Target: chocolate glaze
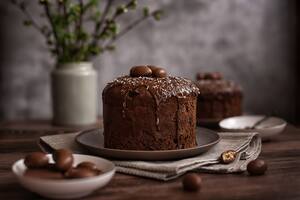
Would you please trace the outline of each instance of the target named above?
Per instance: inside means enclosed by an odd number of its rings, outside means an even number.
[[[167,99],[173,96],[180,98],[184,98],[188,95],[192,95],[197,96],[200,90],[190,80],[180,77],[176,77],[170,76],[162,78],[142,77],[137,77],[123,76],[118,78],[111,82],[104,88],[103,95],[105,95],[106,91],[111,88],[117,86],[121,86],[121,96],[127,96],[128,92],[133,91],[137,88],[143,86],[147,88],[158,102],[158,103]]]
[[[191,81],[187,79],[180,77],[176,77],[170,76],[161,78],[145,77],[140,77],[122,76],[109,83],[103,90],[103,101],[105,101],[105,94],[110,88],[117,87],[121,87],[120,94],[124,99],[123,105],[123,109],[122,113],[124,118],[126,114],[126,97],[131,93],[135,93],[137,88],[144,87],[151,93],[156,103],[156,126],[159,131],[159,118],[157,113],[159,112],[159,103],[173,96],[180,98],[185,98],[190,95],[195,96],[199,95],[199,90],[195,84]]]

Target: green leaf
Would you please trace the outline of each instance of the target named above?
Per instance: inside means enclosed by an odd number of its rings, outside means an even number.
[[[31,26],[32,25],[32,21],[30,20],[24,20],[23,22],[24,26]]]
[[[57,0],[58,4],[63,5],[67,5],[69,2],[69,0]]]
[[[97,39],[102,39],[102,40],[106,39],[110,37],[110,34],[108,32],[104,32],[99,35],[95,37],[97,37]]]
[[[101,14],[100,10],[96,10],[95,12],[95,8],[94,10],[93,8],[91,12],[88,12],[92,14],[88,15],[87,19],[95,22],[96,23],[100,20]]]
[[[144,7],[143,9],[143,13],[144,17],[150,16],[149,15],[150,12],[148,7]]]
[[[89,50],[89,53],[93,54],[91,55],[96,55],[103,52],[103,49],[101,47],[97,46],[90,46],[88,52]]]
[[[81,10],[81,8],[79,4],[73,4],[75,5],[71,6],[70,5],[69,14],[74,15],[76,16],[80,14]]]
[[[78,35],[78,38],[77,39],[82,41],[86,41],[90,38],[89,37],[88,33],[87,33],[82,30],[81,30]]]
[[[135,9],[136,9],[137,5],[137,0],[132,0],[127,4],[127,8],[132,10]]]
[[[128,10],[126,6],[124,5],[120,5],[122,6],[118,6],[116,10],[116,14],[117,16],[122,14],[128,12]]]
[[[52,44],[53,46],[53,41],[49,39],[48,41],[47,39],[47,44],[51,46]]]
[[[75,33],[71,33],[65,32],[63,34],[63,39],[66,40],[73,41],[77,38],[76,37]]]
[[[111,33],[115,36],[116,35],[119,33],[119,27],[116,23],[114,26],[110,28]]]
[[[160,20],[162,15],[163,15],[163,11],[161,10],[156,10],[158,11],[154,11],[153,14],[154,19],[158,21]]]
[[[119,28],[115,21],[108,21],[107,24],[107,30],[106,30],[109,34],[116,35],[118,33],[119,29]]]
[[[39,0],[39,3],[42,4],[48,4],[48,0]]]
[[[89,0],[88,4],[87,5],[93,6],[97,6],[99,4],[99,0]]]

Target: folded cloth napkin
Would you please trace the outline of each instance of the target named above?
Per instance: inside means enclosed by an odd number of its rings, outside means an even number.
[[[246,170],[246,167],[249,162],[257,158],[261,151],[261,140],[258,134],[254,132],[246,133],[235,133],[228,132],[224,133],[218,133],[221,138],[220,142],[213,147],[209,151],[194,157],[172,161],[124,161],[112,160],[117,167],[117,172],[162,180],[167,181],[175,178],[189,171],[202,171],[212,173],[229,173],[242,172]],[[73,133],[69,134],[65,134],[46,136],[41,137],[39,143],[40,147],[45,151],[50,152],[56,149],[65,148],[71,149],[77,153],[87,153],[76,143],[74,139],[78,133]],[[222,164],[219,160],[221,153],[228,150],[234,150],[238,152],[235,161],[229,164]]]

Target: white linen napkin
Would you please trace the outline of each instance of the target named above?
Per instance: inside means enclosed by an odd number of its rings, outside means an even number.
[[[258,134],[254,132],[246,133],[241,133],[224,132],[218,133],[221,137],[221,141],[208,151],[204,153],[194,157],[172,161],[128,161],[112,160],[117,167],[117,172],[162,180],[167,181],[175,178],[189,171],[203,171],[211,173],[231,173],[242,172],[246,170],[246,167],[249,162],[257,158],[261,151],[261,140]],[[68,134],[65,134],[46,136],[41,137],[39,143],[41,149],[47,152],[50,152],[56,149],[64,148],[68,148],[77,153],[86,153],[75,141],[74,139],[78,133],[72,133]],[[238,152],[237,157],[234,162],[227,164],[221,164],[219,160],[221,153],[228,150],[234,150]]]

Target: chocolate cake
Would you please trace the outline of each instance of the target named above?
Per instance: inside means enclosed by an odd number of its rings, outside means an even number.
[[[198,88],[189,80],[179,77],[167,76],[164,69],[152,66],[138,66],[130,68],[130,76],[122,76],[107,84],[102,94],[103,102],[104,132],[105,148],[136,150],[168,150],[190,148],[196,146],[196,137],[195,133],[196,123],[196,108],[197,96],[199,92]]]
[[[202,122],[215,121],[219,121],[225,118],[233,116],[242,115],[242,99],[243,97],[241,87],[232,81],[224,80],[221,74],[217,72],[212,73],[197,73],[197,81],[195,82],[198,87],[200,91],[200,95],[198,95],[197,106],[197,121],[199,125]]]

